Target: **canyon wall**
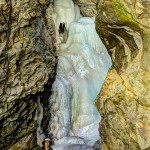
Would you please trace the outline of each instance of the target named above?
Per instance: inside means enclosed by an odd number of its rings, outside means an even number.
[[[43,130],[46,132],[50,115],[47,104],[50,93],[51,86],[55,76],[56,60],[54,52],[55,52],[55,35],[54,24],[52,20],[52,5],[50,0],[45,1],[43,0],[36,1],[38,0],[1,0],[0,3],[0,150],[8,150],[9,148],[13,150],[20,145],[22,149],[32,149],[35,147],[36,143],[37,120],[38,112],[36,111],[37,105],[37,96],[41,96],[41,102],[44,108],[44,113],[46,114],[42,123]]]
[[[130,1],[126,0],[100,0],[98,7],[98,14],[96,18],[96,28],[99,35],[105,44],[112,59],[113,64],[109,72],[98,97],[95,103],[96,106],[99,111],[102,118],[100,125],[100,135],[104,144],[104,147],[110,150],[150,150],[150,46],[150,2],[147,0],[134,0]]]
[[[77,3],[78,7],[79,5],[80,11],[83,16],[90,17],[96,16],[97,12],[97,8],[99,0],[73,0],[76,5]]]
[[[95,104],[100,113],[102,119],[100,125],[100,133],[105,149],[116,150],[150,150],[150,91],[150,39],[150,2],[147,0],[123,0],[73,0],[79,7],[82,15],[90,17],[97,14],[96,21],[96,28],[99,35],[107,48],[112,60],[113,64],[109,72],[98,97]],[[51,86],[54,80],[56,64],[55,51],[55,33],[54,24],[52,18],[52,5],[50,0],[1,0],[0,3],[0,149],[9,150],[14,150],[20,146],[24,149],[32,149],[36,146],[37,118],[39,112],[37,112],[37,97],[40,97],[40,101],[44,108],[43,113],[45,114],[41,124],[43,132],[47,132],[50,116],[48,101],[51,91]]]

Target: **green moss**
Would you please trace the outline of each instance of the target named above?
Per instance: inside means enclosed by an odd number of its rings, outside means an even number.
[[[52,2],[49,7],[50,7],[50,13],[51,15],[53,11],[53,7]]]
[[[123,7],[124,6],[120,4],[118,0],[112,0],[113,4],[114,11],[117,18],[121,20],[121,22],[128,23],[132,25],[132,26],[141,27],[139,28],[144,29],[143,25],[141,24],[136,20],[135,21],[135,17],[134,19],[133,16]]]
[[[131,14],[128,13],[124,8],[124,7],[119,4],[118,0],[112,0],[113,2],[113,6],[116,16],[122,20],[123,21],[133,22],[133,18],[132,18]]]
[[[146,38],[148,43],[150,44],[150,31],[146,30],[144,30],[143,33],[144,34]]]
[[[144,25],[139,22],[134,18],[133,17],[129,12],[128,13],[126,9],[125,11],[125,8],[120,4],[118,0],[112,0],[113,4],[114,11],[117,18],[120,19],[121,22],[130,24],[130,25],[134,27],[138,30],[140,30],[140,33],[142,33],[146,39],[146,43],[150,43],[150,32],[147,28],[146,29]]]
[[[7,150],[15,150],[19,148],[21,146],[17,143],[10,148]]]
[[[114,12],[117,18],[120,19],[121,22],[124,23],[130,24],[130,25],[139,31],[141,31],[139,32],[145,35],[148,35],[150,38],[150,32],[147,30],[146,30],[145,26],[136,20],[123,6],[118,0],[112,0],[112,1]]]

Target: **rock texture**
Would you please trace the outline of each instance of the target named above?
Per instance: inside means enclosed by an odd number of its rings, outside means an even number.
[[[73,0],[75,4],[77,4],[79,7],[82,15],[84,16],[91,17],[96,16],[97,12],[97,7],[99,0]]]
[[[105,146],[105,149],[114,150],[150,150],[150,46],[150,2],[147,0],[130,0],[132,1],[124,0],[102,0],[99,2],[98,13],[96,20],[97,30],[99,34],[106,46],[112,58],[113,65],[108,74],[106,80],[98,97],[95,103],[101,115],[102,119],[100,125],[100,134]]]
[[[47,102],[45,97],[49,97],[50,91],[46,91],[46,87],[50,88],[54,78],[56,59],[54,56],[55,46],[54,47],[55,40],[55,36],[54,25],[52,19],[52,5],[50,0],[7,0],[1,0],[0,3],[0,150],[7,150],[18,141],[22,142],[23,140],[22,148],[31,149],[36,145],[36,133],[37,125],[35,117],[36,113],[36,106],[37,92],[42,96],[41,100],[44,107],[45,105],[44,111],[47,112]],[[48,122],[46,118],[50,117],[49,112],[43,123],[43,128],[46,128],[47,122]],[[14,146],[12,149],[15,150]]]

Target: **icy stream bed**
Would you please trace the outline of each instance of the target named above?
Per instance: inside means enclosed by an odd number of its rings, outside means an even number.
[[[91,150],[96,141],[100,139],[98,129],[99,125],[99,121],[98,121],[96,122],[95,122],[89,125],[78,130],[78,134],[75,136],[73,136],[65,137],[57,141],[55,141],[55,145],[53,147],[54,150],[66,150],[70,148],[70,150],[74,148],[76,147],[74,146],[78,146],[79,148],[80,149]]]

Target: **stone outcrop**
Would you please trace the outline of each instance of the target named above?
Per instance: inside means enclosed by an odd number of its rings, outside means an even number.
[[[52,18],[52,5],[50,0],[7,0],[9,1],[2,0],[0,3],[0,150],[7,150],[17,142],[19,143],[15,145],[21,145],[23,149],[32,149],[36,144],[36,136],[37,124],[35,116],[36,116],[36,105],[37,95],[41,95],[41,103],[43,103],[44,111],[47,115],[42,123],[43,127],[43,130],[46,130],[46,126],[48,126],[48,119],[50,115],[47,108],[47,101],[50,94],[50,88],[54,79],[55,74],[56,60],[54,52],[55,52],[55,37],[54,24]],[[15,147],[10,148],[15,150]]]
[[[97,12],[97,7],[99,0],[73,0],[75,4],[77,4],[79,7],[82,15],[84,16],[91,17],[96,16]]]
[[[102,119],[100,125],[100,133],[101,137],[106,149],[113,150],[150,150],[150,82],[150,14],[150,2],[147,0],[134,0],[130,1],[126,0],[122,1],[112,0],[100,0],[98,7],[98,14],[96,18],[96,25],[97,31],[107,48],[110,55],[111,55],[113,64],[109,72],[98,97],[95,104],[99,111],[101,115]]]

